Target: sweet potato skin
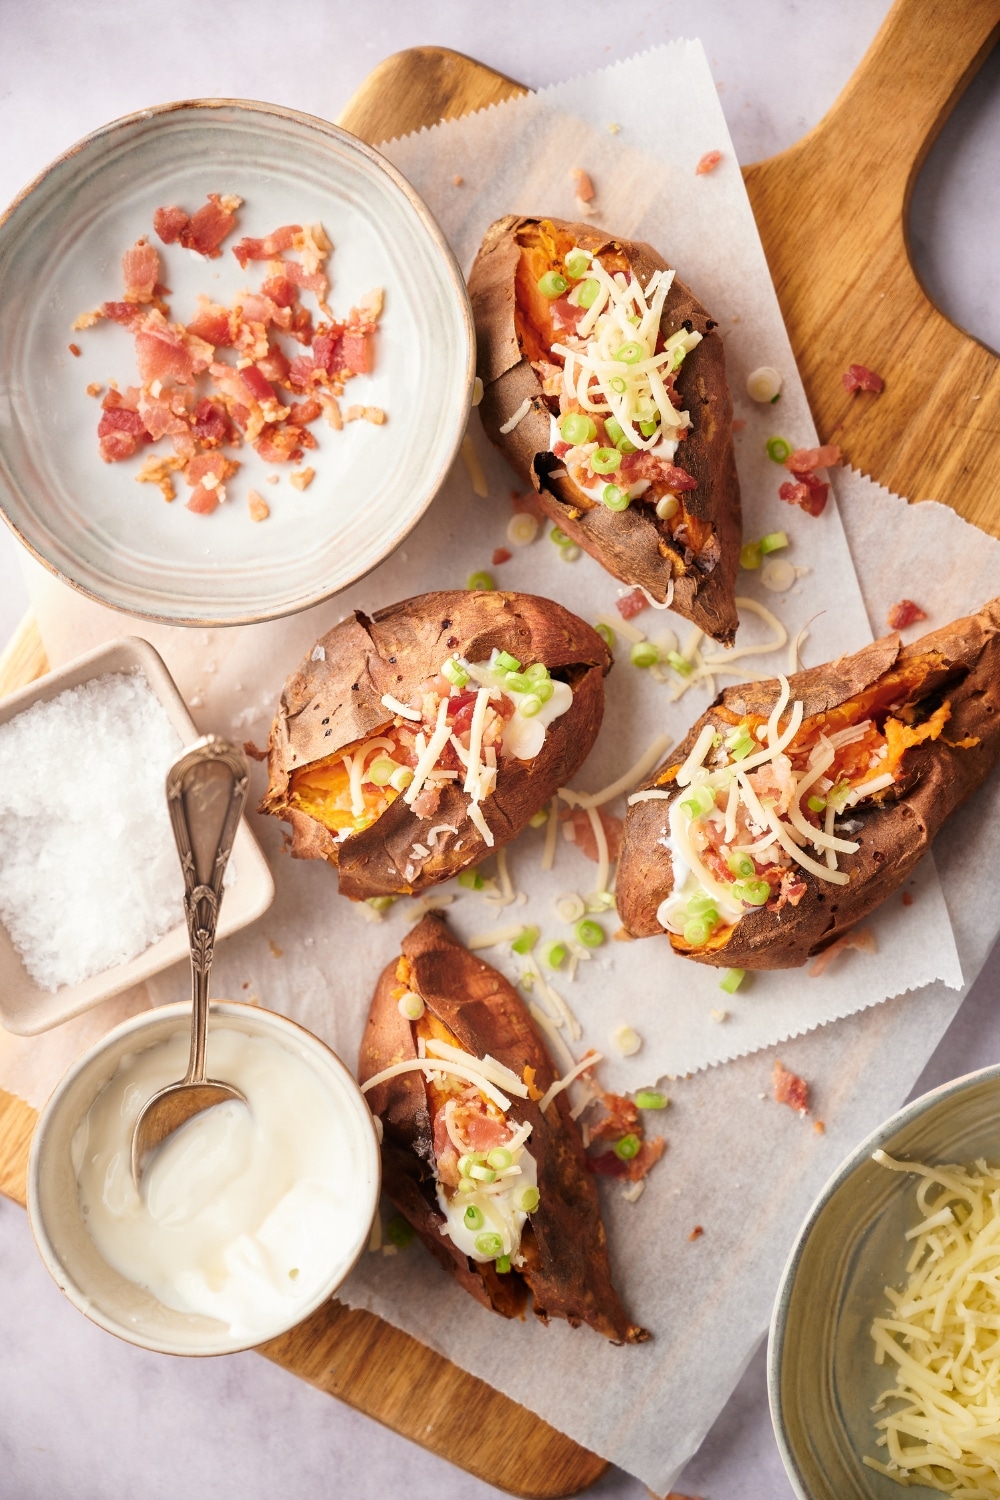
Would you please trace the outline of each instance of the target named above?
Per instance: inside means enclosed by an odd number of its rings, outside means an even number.
[[[368,1093],[369,1105],[383,1123],[383,1181],[386,1192],[440,1263],[482,1304],[510,1318],[521,1311],[529,1288],[540,1320],[562,1316],[574,1327],[583,1321],[614,1342],[643,1342],[649,1335],[628,1319],[612,1286],[607,1245],[593,1176],[588,1171],[579,1131],[570,1117],[565,1091],[557,1095],[544,1113],[529,1099],[514,1101],[513,1117],[532,1124],[528,1147],[537,1164],[540,1203],[521,1239],[527,1266],[502,1276],[466,1257],[439,1228],[444,1221],[435,1198],[432,1126],[422,1074],[406,1073],[379,1085]],[[487,1052],[521,1076],[526,1065],[534,1068],[536,1086],[544,1092],[555,1078],[550,1058],[516,991],[500,974],[457,943],[440,915],[431,913],[403,940],[402,951],[410,966],[410,986],[423,997],[427,1010],[439,1018],[471,1053],[481,1057]],[[376,989],[361,1046],[358,1077],[362,1084],[390,1064],[417,1056],[412,1025],[400,1015],[392,991],[398,988],[395,962],[385,969]]]
[[[571,778],[588,753],[600,727],[604,703],[603,679],[612,664],[605,644],[590,626],[553,601],[526,594],[461,591],[432,592],[391,606],[368,618],[357,611],[328,632],[285,684],[268,742],[269,785],[260,809],[290,822],[292,857],[325,859],[338,868],[341,893],[353,899],[421,891],[482,860],[491,851],[467,815],[468,800],[457,782],[446,786],[431,820],[421,820],[400,797],[369,827],[341,842],[322,824],[289,803],[291,774],[371,736],[394,717],[380,701],[385,693],[405,701],[455,651],[471,660],[487,659],[494,648],[512,653],[525,667],[541,661],[554,673],[564,672],[575,692],[571,708],[549,726],[542,752],[531,761],[503,760],[494,791],[481,805],[497,849],[515,837],[539,808]],[[431,825],[453,825],[458,832],[440,834],[428,857],[414,857],[411,847]]]
[[[850,813],[862,823],[857,853],[840,857],[839,866],[851,875],[845,887],[829,885],[800,870],[808,891],[796,906],[788,905],[779,913],[761,907],[745,914],[722,947],[682,952],[700,962],[726,968],[773,969],[799,967],[880,905],[906,880],[947,817],[985,780],[1000,758],[1000,599],[993,599],[975,615],[955,621],[901,648],[898,636],[890,635],[857,653],[790,677],[791,700],[803,699],[805,717],[833,707],[863,691],[897,664],[930,652],[941,658],[929,684],[949,699],[952,713],[941,736],[905,750],[898,784]],[[666,829],[669,800],[659,799],[630,806],[625,822],[617,882],[618,910],[626,930],[635,937],[662,933],[655,911],[672,889],[671,856],[659,842]],[[769,714],[779,692],[774,680],[727,688],[694,726],[687,738],[643,785],[651,789],[686,758],[704,724],[711,722],[728,729],[732,723],[717,716],[721,706],[736,714]]]
[[[708,313],[687,287],[675,278],[666,302],[662,325],[669,335],[687,320],[704,338],[683,363],[676,385],[694,424],[676,459],[698,482],[698,487],[684,496],[687,510],[714,528],[714,539],[701,564],[685,565],[649,506],[636,504],[617,514],[600,505],[580,510],[580,493],[570,478],[550,478],[550,471],[563,466],[550,451],[549,409],[537,375],[522,349],[517,326],[515,275],[520,254],[517,235],[540,220],[509,215],[493,224],[487,233],[470,274],[469,289],[477,331],[478,369],[485,390],[480,410],[484,428],[523,479],[537,490],[542,508],[562,530],[625,584],[642,585],[661,603],[674,575],[673,609],[725,644],[732,643],[738,623],[734,597],[741,539],[740,495],[732,441],[732,406],[726,380],[724,346]],[[648,244],[615,238],[593,225],[546,220],[572,237],[589,251],[613,250],[624,254],[644,285],[655,269],[668,269],[665,260]],[[528,413],[508,435],[499,430],[527,398],[532,405]]]

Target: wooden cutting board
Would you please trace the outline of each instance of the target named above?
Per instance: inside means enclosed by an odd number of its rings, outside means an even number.
[[[828,115],[799,144],[743,173],[821,440],[839,442],[847,461],[902,495],[942,500],[991,533],[1000,537],[1000,375],[997,356],[941,316],[920,288],[907,255],[907,213],[912,184],[934,137],[1000,31],[1000,0],[897,0],[862,64]],[[296,1374],[502,1489],[526,1496],[551,1497],[576,1493],[597,1479],[607,1464],[516,1404],[371,1314],[333,1304],[260,1352]],[[395,54],[372,71],[337,122],[373,144],[523,93],[519,84],[445,48],[423,47]],[[23,1205],[28,1151],[37,1113],[0,1089],[0,1191]],[[0,697],[43,674],[48,666],[34,619],[28,615],[0,660]],[[867,364],[887,382],[881,396],[846,395],[840,377],[850,363]],[[474,1450],[456,1448],[454,1413],[478,1434]]]

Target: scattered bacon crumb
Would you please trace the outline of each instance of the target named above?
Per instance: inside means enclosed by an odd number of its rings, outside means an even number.
[[[884,380],[878,375],[863,365],[852,364],[842,377],[845,390],[850,394],[859,390],[874,393],[880,393],[884,387]]]
[[[310,467],[306,467],[301,470],[291,472],[289,479],[292,486],[300,491],[304,491],[311,483],[315,476],[315,470]]]
[[[616,609],[624,620],[630,620],[647,608],[649,602],[641,589],[636,588],[628,593],[618,598],[616,602]]]
[[[572,168],[570,175],[574,181],[576,197],[582,203],[588,204],[595,198],[595,190],[589,174],[581,168]]]
[[[374,425],[382,425],[386,420],[386,413],[380,408],[372,406],[351,405],[344,414],[343,421],[350,422],[362,419]]]
[[[928,619],[927,614],[921,607],[911,600],[905,598],[890,607],[887,620],[891,629],[903,629],[914,623]]]
[[[69,352],[75,357],[80,357],[82,352],[78,345],[74,343],[69,343],[68,348]]]
[[[523,1070],[523,1080],[528,1090],[528,1096],[531,1100],[536,1102],[543,1097],[543,1091],[537,1088],[535,1081],[536,1070],[531,1065],[526,1065]]]
[[[492,565],[497,566],[501,565],[510,560],[513,554],[507,549],[502,547],[494,550],[492,557]]]
[[[463,176],[456,174],[452,179],[453,186],[458,187],[464,185],[464,180]]]
[[[912,906],[914,898],[911,892],[907,890],[902,893],[902,904],[905,906]]]
[[[283,957],[284,950],[277,946],[272,939],[268,938],[271,955],[276,959]]]
[[[830,485],[817,478],[815,471],[840,462],[841,450],[838,445],[828,444],[817,448],[795,450],[783,464],[792,474],[794,480],[783,482],[779,488],[779,498],[790,504],[797,505],[807,513],[817,517],[822,513],[828,500]]]
[[[820,1120],[816,1120],[813,1125],[814,1132],[821,1135],[825,1133],[825,1126],[824,1122]]]
[[[85,387],[87,396],[95,397],[99,395],[104,387],[98,382],[91,382]]]
[[[695,175],[701,175],[711,173],[717,166],[722,158],[722,153],[718,150],[711,150],[703,155],[698,162],[695,169]]]
[[[703,1226],[696,1224],[688,1236],[688,1241],[693,1242],[703,1236],[704,1232]]]
[[[135,479],[138,483],[153,483],[161,490],[164,500],[170,503],[177,497],[173,479],[173,472],[183,467],[181,460],[174,456],[164,456],[150,453],[144,461]]]
[[[853,929],[832,943],[821,952],[809,969],[810,977],[820,977],[829,965],[839,954],[848,949],[855,949],[859,951],[873,953],[877,953],[877,943],[872,929],[862,926]]]
[[[580,807],[559,814],[565,823],[568,841],[574,843],[588,859],[598,863],[598,847],[588,812]],[[612,863],[617,860],[621,838],[622,820],[614,815],[606,812],[602,807],[597,812],[602,824],[607,841],[609,858]]]
[[[276,474],[270,474],[265,477],[265,482],[273,485],[279,483],[279,476]]]
[[[265,520],[270,516],[270,507],[264,498],[255,489],[250,489],[248,496],[249,515],[252,521],[259,522]]]
[[[803,1115],[808,1113],[808,1084],[796,1074],[785,1069],[779,1060],[775,1060],[772,1073],[774,1098],[776,1102],[786,1104]]]
[[[747,424],[745,419],[738,418],[733,420],[732,424],[732,432],[737,433],[743,431]]]

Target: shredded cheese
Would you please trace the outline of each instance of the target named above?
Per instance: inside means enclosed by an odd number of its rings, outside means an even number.
[[[547,871],[553,869],[557,845],[558,823],[557,799],[553,798],[550,804],[541,864],[542,871]]]
[[[404,795],[404,801],[411,806],[421,790],[428,775],[436,763],[445,745],[450,740],[450,731],[446,721],[449,700],[443,697],[439,703],[435,728],[428,743],[421,753],[411,782]]]
[[[506,435],[515,429],[531,409],[531,402],[530,398],[525,398],[521,404],[513,414],[499,429],[500,434]]]
[[[384,694],[381,700],[382,704],[400,717],[410,721],[419,723],[422,717],[421,712],[404,704],[390,694]]]
[[[380,1084],[407,1072],[422,1071],[426,1077],[436,1072],[448,1074],[462,1079],[480,1089],[492,1101],[505,1112],[511,1107],[511,1102],[486,1076],[480,1069],[476,1060],[470,1056],[460,1063],[445,1059],[414,1058],[395,1063],[368,1079],[360,1088],[365,1093]]]
[[[524,931],[524,924],[512,924],[507,926],[482,932],[471,936],[466,943],[466,947],[471,951],[475,951],[489,948],[515,941]]]
[[[495,839],[492,831],[487,824],[478,802],[470,801],[468,809],[469,819],[480,833],[487,847],[493,848],[495,844]]]
[[[528,1094],[527,1086],[520,1077],[509,1068],[488,1054],[474,1061],[475,1069],[492,1082],[521,1098],[526,1098]],[[442,1058],[465,1065],[468,1061],[470,1055],[464,1050],[430,1037],[426,1043],[426,1055],[436,1058]]]
[[[539,1102],[539,1109],[543,1113],[558,1093],[566,1089],[578,1076],[591,1069],[602,1060],[602,1054],[592,1050],[582,1060],[574,1064],[563,1076],[552,1083]]]
[[[487,498],[489,493],[486,478],[477,452],[470,435],[466,433],[461,445],[461,453],[474,493],[481,498]]]

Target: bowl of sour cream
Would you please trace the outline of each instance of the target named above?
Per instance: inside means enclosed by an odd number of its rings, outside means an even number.
[[[381,1186],[379,1150],[371,1113],[350,1071],[322,1041],[282,1016],[253,1006],[225,1001],[212,1004],[208,1034],[209,1072],[238,1086],[248,1102],[223,1104],[196,1116],[165,1141],[144,1169],[141,1192],[132,1181],[129,1156],[132,1127],[145,1099],[185,1071],[190,1041],[190,1008],[182,1003],[139,1014],[109,1033],[69,1071],[47,1103],[33,1138],[28,1177],[28,1210],[35,1241],[51,1275],[70,1300],[95,1323],[129,1342],[163,1353],[210,1356],[250,1348],[289,1330],[334,1294],[367,1244]]]

